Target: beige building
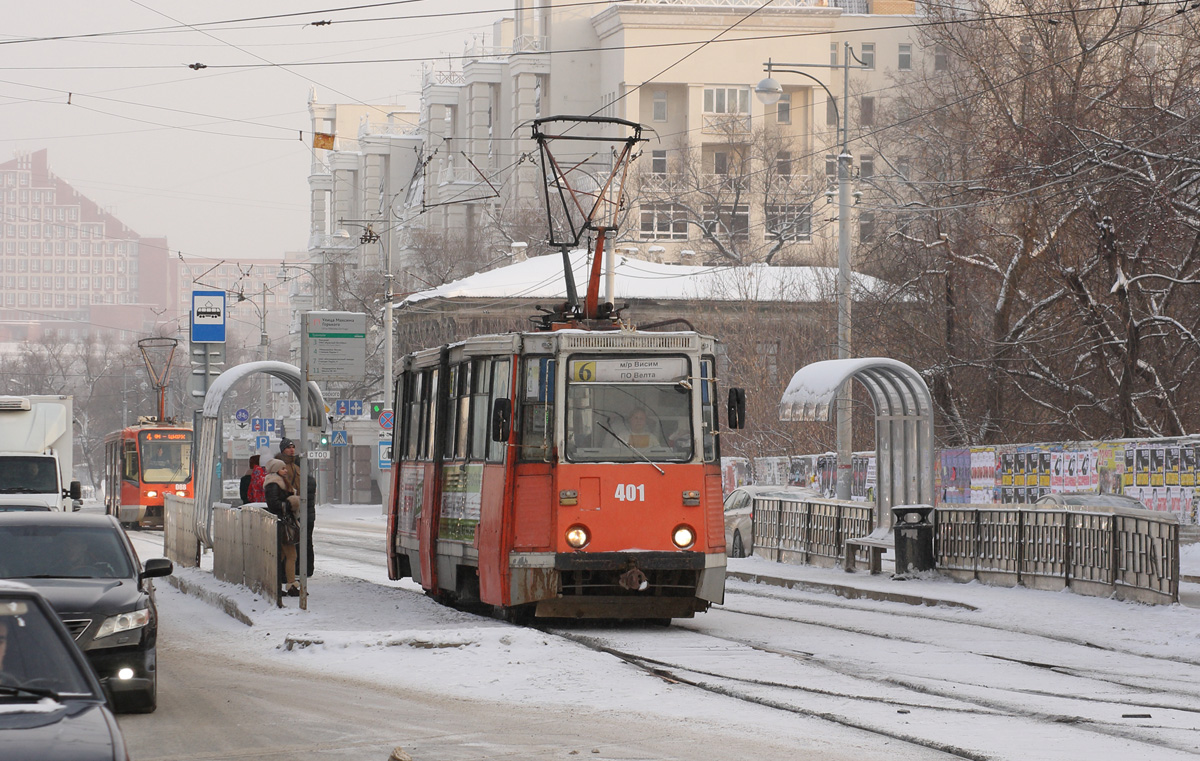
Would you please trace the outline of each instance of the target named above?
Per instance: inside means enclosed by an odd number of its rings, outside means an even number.
[[[759,0],[635,0],[598,6],[557,7],[551,0],[516,0],[514,16],[494,25],[491,46],[472,42],[460,67],[436,65],[425,72],[419,123],[426,165],[400,214],[409,228],[490,237],[485,243],[500,248],[536,226],[505,225],[520,217],[543,214],[542,183],[529,121],[551,115],[598,115],[627,119],[650,128],[629,189],[632,202],[622,221],[618,247],[651,260],[682,262],[825,264],[836,260],[837,206],[825,202],[836,181],[837,111],[846,105],[855,174],[871,175],[882,163],[857,138],[875,129],[890,93],[909,73],[935,69],[934,52],[917,49],[913,28],[915,3],[898,0],[780,0],[764,8]],[[805,65],[804,74],[776,73],[784,89],[780,102],[766,106],[753,95],[768,60]],[[853,51],[849,91],[843,87],[844,44]],[[870,231],[871,214],[859,209],[853,227]]]

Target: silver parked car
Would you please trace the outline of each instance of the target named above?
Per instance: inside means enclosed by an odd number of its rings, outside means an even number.
[[[1114,494],[1103,494],[1088,492],[1066,492],[1064,493],[1052,493],[1041,497],[1034,503],[1034,507],[1055,508],[1101,512],[1111,512],[1113,508],[1127,508],[1143,510],[1149,509],[1138,500],[1130,496]]]
[[[749,557],[754,551],[754,526],[753,505],[755,497],[773,497],[791,499],[821,499],[820,494],[810,488],[774,485],[740,486],[731,491],[724,501],[724,514],[727,556],[733,558]]]

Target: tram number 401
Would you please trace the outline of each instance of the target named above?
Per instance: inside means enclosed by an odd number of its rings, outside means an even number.
[[[618,484],[614,495],[616,500],[621,501],[636,501],[645,502],[644,484]]]

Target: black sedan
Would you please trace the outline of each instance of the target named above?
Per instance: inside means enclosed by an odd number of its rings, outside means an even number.
[[[30,584],[45,596],[89,660],[98,678],[109,692],[118,711],[150,712],[156,710],[157,670],[156,656],[157,614],[151,578],[171,574],[172,562],[163,558],[150,559],[143,568],[128,537],[115,517],[66,513],[0,512],[0,577]]]
[[[127,761],[128,757],[122,736],[101,686],[68,632],[46,600],[32,588],[20,583],[0,581],[0,759],[36,759],[43,761]]]

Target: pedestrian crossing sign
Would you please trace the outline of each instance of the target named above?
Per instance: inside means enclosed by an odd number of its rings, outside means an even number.
[[[347,433],[345,430],[336,430],[332,432],[331,443],[332,446],[348,446]]]

